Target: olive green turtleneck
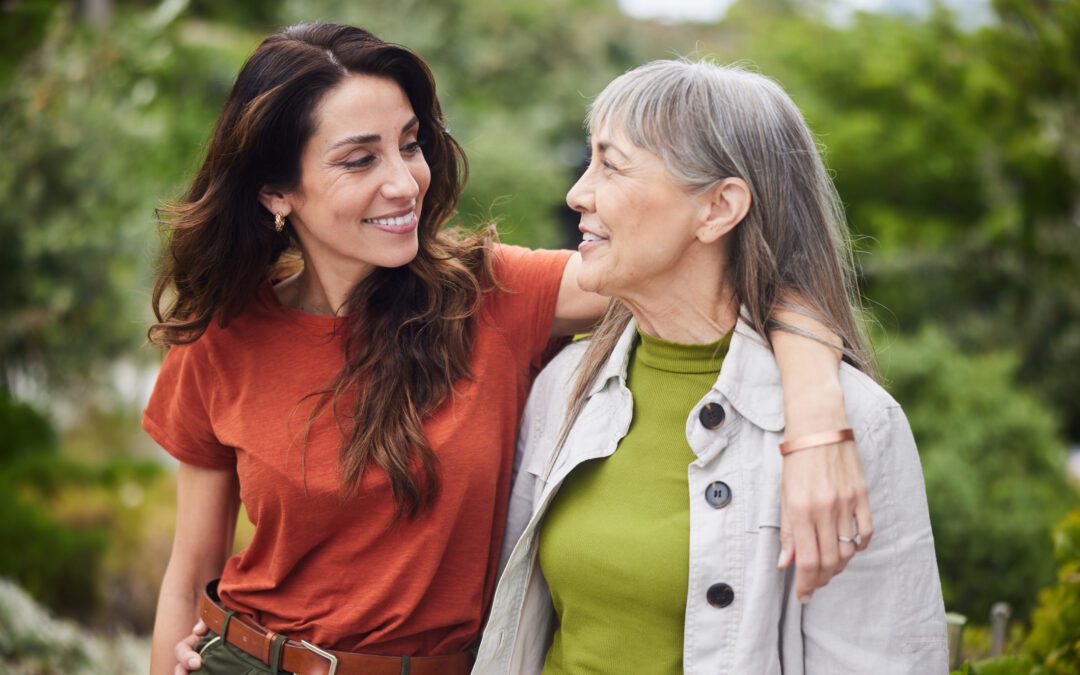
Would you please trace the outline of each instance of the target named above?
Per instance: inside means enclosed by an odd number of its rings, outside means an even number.
[[[633,419],[628,432],[612,456],[582,464],[573,471],[560,488],[541,528],[539,555],[541,568],[549,585],[559,624],[544,664],[544,675],[579,673],[681,673],[689,559],[689,518],[688,467],[696,458],[685,437],[686,420],[691,411],[715,383],[730,341],[730,335],[715,343],[687,345],[652,337],[639,331],[639,340],[629,365],[627,383],[634,400]]]

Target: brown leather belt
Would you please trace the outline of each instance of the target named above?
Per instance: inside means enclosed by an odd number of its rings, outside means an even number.
[[[466,652],[444,656],[413,657],[405,656],[387,656],[338,651],[324,650],[304,641],[298,642],[285,638],[279,657],[279,669],[299,675],[469,675],[473,662],[473,654]],[[233,614],[228,623],[227,634],[222,634],[228,611],[216,599],[216,580],[204,590],[199,602],[199,616],[212,632],[249,655],[269,665],[273,662],[274,647],[282,642],[283,636],[256,624],[248,616]]]

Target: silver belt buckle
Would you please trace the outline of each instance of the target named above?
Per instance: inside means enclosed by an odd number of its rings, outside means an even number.
[[[305,640],[301,640],[301,645],[305,648],[328,660],[330,666],[327,675],[335,675],[336,669],[338,665],[338,659],[335,655],[316,646],[310,643]]]

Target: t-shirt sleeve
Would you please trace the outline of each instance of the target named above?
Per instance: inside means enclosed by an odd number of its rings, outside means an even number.
[[[235,469],[235,450],[220,443],[213,430],[211,413],[215,384],[214,369],[203,346],[196,342],[191,344],[172,347],[165,357],[149,402],[143,414],[142,426],[152,438],[168,452],[181,462],[212,469]]]
[[[533,250],[518,246],[498,245],[494,267],[496,279],[500,287],[494,309],[495,319],[506,335],[511,347],[537,369],[542,365],[542,359],[549,342],[563,272],[572,252],[567,250]]]

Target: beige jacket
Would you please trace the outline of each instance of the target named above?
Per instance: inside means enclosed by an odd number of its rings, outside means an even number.
[[[802,606],[793,594],[793,570],[778,571],[781,459],[778,449],[784,425],[780,373],[771,352],[748,326],[740,320],[716,384],[687,415],[685,435],[697,458],[687,469],[690,522],[690,570],[684,631],[684,672],[698,674],[774,675],[856,673],[928,675],[947,672],[946,624],[922,473],[912,433],[898,404],[867,376],[844,364],[841,375],[848,416],[854,430],[868,483],[876,533],[868,549],[855,555],[848,567]],[[473,673],[526,675],[541,672],[555,620],[547,586],[537,563],[538,527],[561,482],[582,462],[612,454],[628,430],[633,402],[624,380],[637,326],[631,321],[601,373],[559,456],[551,457],[584,343],[572,344],[553,360],[535,382],[522,422],[501,577]],[[731,498],[729,502],[706,494],[716,480],[727,485]],[[723,406],[722,422],[711,405],[711,419],[700,411],[710,403]],[[612,672],[634,673],[633,664],[612,664]]]

